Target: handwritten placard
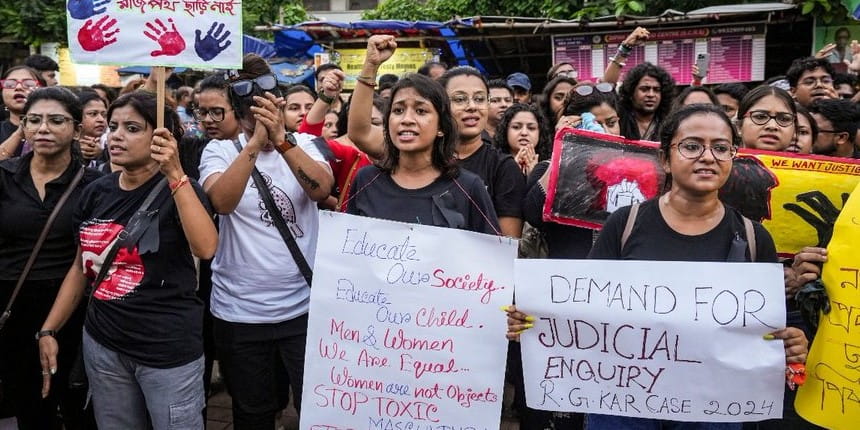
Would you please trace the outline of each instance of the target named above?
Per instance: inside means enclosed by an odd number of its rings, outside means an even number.
[[[82,64],[102,64],[156,66],[185,66],[200,69],[223,68],[240,68],[242,59],[241,0],[66,0],[69,47],[73,61]]]
[[[727,422],[756,421],[781,417],[785,362],[782,342],[762,340],[763,335],[784,326],[785,316],[782,267],[777,264],[584,260],[516,260],[517,308],[536,318],[533,328],[522,333],[521,342],[527,405],[537,409],[688,421]]]
[[[499,429],[507,344],[505,315],[498,308],[511,303],[513,292],[513,264],[518,244],[513,240],[459,230],[400,223],[322,211],[311,298],[302,406],[301,428],[305,430],[434,428]]]
[[[801,387],[795,402],[795,407],[799,414],[809,421],[826,428],[841,430],[856,429],[860,423],[860,275],[860,255],[857,251],[857,244],[860,239],[860,185],[851,195],[836,222],[832,239],[828,247],[828,260],[823,267],[822,278],[827,292],[831,310],[820,317],[818,329],[807,360],[807,382]]]

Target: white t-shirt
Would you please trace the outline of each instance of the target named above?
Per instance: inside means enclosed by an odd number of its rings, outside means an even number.
[[[219,216],[219,245],[212,264],[212,282],[211,311],[214,316],[225,321],[244,323],[277,323],[298,317],[308,312],[310,291],[290,252],[269,215],[251,177],[237,207],[231,214]],[[270,191],[298,245],[309,265],[313,268],[318,228],[318,205],[308,197],[280,153],[260,151],[255,165],[269,185]],[[200,166],[200,182],[204,183],[212,174],[225,172],[239,154],[232,140],[212,140],[204,148]],[[314,136],[303,134],[295,134],[299,147],[313,159],[325,163],[324,158],[311,141]],[[243,147],[248,143],[243,133],[239,138]]]

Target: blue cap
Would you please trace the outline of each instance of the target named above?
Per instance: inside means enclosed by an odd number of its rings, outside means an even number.
[[[512,74],[507,77],[507,84],[511,87],[519,87],[524,89],[527,91],[531,91],[531,84],[530,80],[526,74],[518,72]]]

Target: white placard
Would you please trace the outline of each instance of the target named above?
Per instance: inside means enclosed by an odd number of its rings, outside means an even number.
[[[730,422],[755,421],[782,417],[785,358],[782,340],[765,341],[762,336],[786,325],[782,268],[779,264],[586,260],[516,260],[516,290],[517,308],[535,317],[534,328],[525,331],[521,337],[527,403],[531,408],[684,421]]]
[[[240,68],[242,63],[242,25],[241,0],[67,0],[66,6],[69,49],[74,63],[86,64],[157,66],[181,66],[201,69],[224,68]]]
[[[320,227],[311,297],[300,428],[304,430],[442,428],[486,430],[499,428],[507,345],[506,316],[499,308],[513,301],[513,264],[518,246],[515,240],[454,229],[414,225],[330,212],[320,212]]]

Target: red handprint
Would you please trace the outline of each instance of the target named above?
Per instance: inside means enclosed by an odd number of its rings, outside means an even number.
[[[151,23],[146,23],[147,28],[153,32],[143,31],[146,36],[159,44],[161,49],[152,51],[150,55],[154,57],[164,55],[174,56],[180,54],[186,47],[185,41],[177,30],[176,26],[172,18],[167,19],[172,27],[169,31],[160,19],[156,18],[153,22],[161,28],[157,28]]]
[[[82,48],[86,51],[97,51],[110,44],[114,43],[117,39],[114,36],[121,30],[112,28],[118,21],[105,15],[93,24],[92,19],[88,19],[80,29],[77,36],[79,42]]]

